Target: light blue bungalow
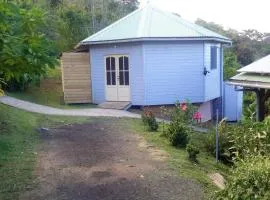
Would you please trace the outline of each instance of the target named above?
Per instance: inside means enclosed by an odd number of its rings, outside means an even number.
[[[174,104],[178,100],[183,103],[187,99],[192,103],[199,104],[205,120],[210,120],[213,116],[213,108],[220,107],[220,111],[224,116],[224,102],[222,101],[224,92],[223,77],[223,48],[231,45],[231,40],[223,36],[192,23],[186,21],[176,14],[160,10],[151,6],[147,6],[137,10],[102,30],[80,42],[77,46],[78,49],[89,49],[90,57],[92,88],[92,101],[97,104],[109,101],[126,101],[132,104],[141,106]]]

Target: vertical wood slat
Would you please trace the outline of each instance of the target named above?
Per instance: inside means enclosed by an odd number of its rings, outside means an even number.
[[[92,103],[92,98],[91,75],[91,71],[89,53],[63,53],[62,57],[61,58],[62,80],[64,99],[65,103],[69,104],[70,103]]]

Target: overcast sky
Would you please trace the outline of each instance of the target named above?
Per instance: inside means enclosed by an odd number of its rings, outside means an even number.
[[[138,0],[141,2],[141,6],[145,5],[149,1],[156,7],[178,13],[185,19],[194,22],[198,18],[204,19],[205,21],[212,22],[222,25],[226,28],[232,28],[240,31],[246,29],[256,29],[261,32],[270,32],[270,0]]]

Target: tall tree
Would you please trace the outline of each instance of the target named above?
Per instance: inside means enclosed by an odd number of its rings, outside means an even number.
[[[34,8],[28,9],[30,10],[20,8],[13,3],[1,2],[0,5],[0,78],[3,78],[7,82],[11,80],[17,81],[34,79],[34,77],[38,77],[45,73],[47,68],[49,67],[53,68],[57,62],[57,51],[52,41],[48,40],[44,34],[40,31],[41,27],[45,26],[44,19],[45,13],[40,9]]]

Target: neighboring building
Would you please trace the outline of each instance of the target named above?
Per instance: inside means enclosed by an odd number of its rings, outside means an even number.
[[[223,36],[192,23],[186,21],[177,15],[169,12],[159,10],[150,6],[146,6],[145,8],[139,9],[102,30],[80,42],[76,48],[81,51],[85,50],[89,51],[90,57],[92,92],[92,102],[98,104],[107,101],[127,101],[134,105],[144,106],[155,105],[173,104],[178,100],[181,102],[188,100],[192,103],[200,104],[205,120],[210,120],[213,116],[213,108],[219,107],[223,118],[224,114],[224,101],[222,101],[224,92],[223,77],[223,47],[231,45],[231,40]]]
[[[257,117],[258,121],[263,121],[265,117],[266,108],[265,107],[265,103],[268,99],[270,96],[270,55],[267,56],[256,61],[245,67],[237,71],[241,73],[235,76],[230,79],[229,84],[242,87],[245,90],[252,91],[256,92],[257,98]]]

